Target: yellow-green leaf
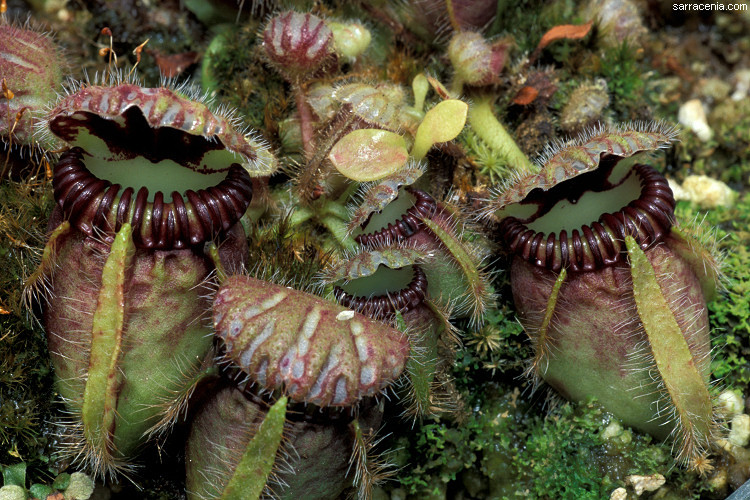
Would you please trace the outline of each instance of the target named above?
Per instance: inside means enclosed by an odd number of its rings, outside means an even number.
[[[441,102],[427,112],[417,131],[412,152],[412,156],[417,159],[422,159],[434,144],[453,140],[462,130],[466,122],[468,110],[468,106],[465,102],[454,99],[450,99]]]
[[[654,269],[643,251],[633,237],[626,236],[625,241],[627,248],[633,286],[633,293],[639,317],[650,346],[659,379],[659,388],[663,387],[664,397],[661,404],[666,403],[666,409],[661,410],[673,413],[677,429],[675,434],[679,448],[678,462],[691,462],[701,457],[712,439],[714,426],[712,401],[707,382],[699,370],[698,365],[659,285]]]
[[[336,143],[329,154],[329,159],[340,173],[350,179],[360,182],[374,181],[392,174],[405,165],[408,159],[408,154],[405,141],[400,135],[389,131],[377,129],[360,129],[349,133]]]

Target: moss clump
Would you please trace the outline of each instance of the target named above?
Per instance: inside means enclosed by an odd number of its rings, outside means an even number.
[[[709,164],[712,168],[707,174],[718,178],[737,187],[749,185],[750,179],[750,143],[747,139],[750,135],[750,97],[737,101],[727,98],[711,111],[708,120],[714,131],[714,139],[719,145],[719,151],[712,150]]]
[[[30,311],[24,311],[22,307],[22,288],[24,280],[36,267],[43,242],[47,217],[51,207],[51,186],[44,181],[19,183],[7,182],[0,184],[0,259],[3,263],[0,273],[0,403],[0,464],[23,459],[28,463],[31,477],[45,473],[49,459],[44,450],[50,440],[46,422],[52,407],[52,379],[44,333]]]
[[[261,27],[259,22],[254,20],[240,27],[229,27],[217,36],[211,44],[204,63],[203,74],[203,83],[210,92],[215,92],[221,96],[222,102],[237,110],[247,124],[254,128],[264,129],[268,138],[276,136],[279,122],[285,118],[292,106],[287,87],[277,73],[266,66],[260,54],[258,32]]]
[[[136,2],[129,0],[109,0],[104,2],[72,3],[68,5],[73,16],[70,28],[60,33],[64,40],[72,35],[73,40],[66,40],[74,56],[79,57],[84,67],[88,67],[91,74],[108,63],[109,54],[99,55],[99,49],[110,45],[109,37],[100,32],[107,26],[112,32],[112,45],[120,68],[134,64],[136,60],[133,50],[148,39],[142,54],[143,59],[139,66],[139,78],[148,86],[159,85],[161,73],[156,56],[195,56],[195,49],[202,44],[203,29],[199,22],[176,2]],[[187,74],[180,74],[177,79],[183,80]],[[194,64],[190,62],[183,70],[187,69]],[[80,43],[83,39],[89,43]]]
[[[627,475],[660,473],[667,477],[668,484],[679,484],[679,498],[698,497],[698,485],[685,480],[683,472],[673,468],[669,445],[652,442],[651,438],[626,429],[594,402],[577,405],[567,403],[556,407],[545,416],[530,399],[523,397],[517,388],[511,392],[496,383],[482,386],[484,397],[473,405],[471,413],[461,425],[437,421],[422,426],[413,435],[399,439],[413,457],[420,457],[420,461],[405,466],[401,479],[402,487],[410,498],[451,498],[462,490],[465,498],[500,499],[524,498],[531,499],[606,499],[616,487],[624,486]]]
[[[490,370],[492,374],[519,371],[523,370],[526,360],[530,358],[532,354],[531,346],[521,325],[516,321],[509,304],[505,304],[498,309],[489,311],[486,316],[486,324],[478,331],[473,331],[467,334],[465,338],[466,349],[459,351],[454,368],[454,372],[458,385],[469,390],[474,381],[470,380],[483,370]]]
[[[644,87],[643,75],[645,72],[641,67],[636,59],[636,49],[625,40],[621,44],[605,49],[601,62],[600,76],[606,79],[607,85],[611,98],[611,104],[610,109],[615,112],[617,121],[623,121],[644,118],[636,114],[640,107],[644,107],[643,91]]]
[[[520,53],[531,53],[537,45],[546,31],[557,25],[584,22],[576,16],[576,3],[569,0],[552,2],[539,1],[525,2],[519,2],[515,0],[499,0],[497,10],[498,14],[487,31],[488,37],[504,33],[512,35]],[[574,48],[575,42],[568,46],[567,42],[561,42],[557,49],[551,49],[554,58],[558,61],[565,61],[570,50]]]
[[[45,483],[34,483],[27,490],[26,485],[27,464],[22,462],[6,467],[0,466],[4,484],[0,491],[0,500],[12,500],[17,499],[24,500],[30,497],[35,499],[56,498],[63,498],[67,500],[87,500],[92,495],[94,488],[94,482],[90,477],[81,472],[67,473],[60,474],[52,480]]]
[[[490,183],[494,184],[508,176],[511,170],[504,155],[491,148],[471,129],[467,127],[458,138],[466,151],[471,152],[470,160],[478,169],[479,173],[489,178]]]

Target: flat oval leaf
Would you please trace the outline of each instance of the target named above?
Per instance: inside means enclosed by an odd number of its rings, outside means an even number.
[[[468,110],[468,106],[465,102],[454,99],[450,99],[441,102],[427,112],[417,131],[412,152],[412,156],[417,159],[421,159],[434,144],[453,140],[462,130],[466,122]]]
[[[360,129],[349,133],[336,143],[329,154],[329,158],[338,171],[343,175],[358,182],[364,182],[378,180],[392,174],[405,165],[408,159],[408,152],[403,137],[395,133],[378,129]]]

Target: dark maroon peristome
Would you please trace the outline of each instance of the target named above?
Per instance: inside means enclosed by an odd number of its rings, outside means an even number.
[[[131,186],[120,193],[122,186],[96,177],[84,165],[84,151],[77,146],[63,154],[55,168],[53,182],[55,197],[65,217],[78,229],[90,236],[98,232],[110,234],[117,232],[126,221],[133,226],[134,243],[140,248],[163,249],[178,249],[203,243],[228,230],[242,217],[252,197],[251,179],[245,170],[237,164],[231,166],[226,178],[216,186],[196,191],[188,190],[184,197],[176,191],[172,193],[172,202],[165,203],[163,193],[157,192],[152,203],[148,201],[149,190],[142,186],[136,194]],[[149,226],[144,226],[144,220],[150,220]]]
[[[389,223],[387,227],[376,232],[358,235],[354,238],[357,243],[363,246],[380,247],[386,246],[396,242],[404,240],[412,236],[419,231],[424,229],[424,225],[420,221],[421,218],[430,218],[436,213],[438,209],[436,201],[430,195],[425,192],[415,188],[406,188],[406,190],[416,198],[414,205],[407,210],[402,217],[393,223]],[[369,221],[369,218],[362,226],[366,226]]]
[[[419,266],[413,265],[413,279],[405,288],[396,292],[373,296],[356,296],[348,293],[338,286],[334,287],[334,296],[339,303],[345,307],[376,319],[384,319],[393,317],[396,312],[405,313],[418,307],[423,303],[427,288],[427,280],[424,272]]]
[[[569,236],[564,228],[557,234],[553,232],[547,234],[529,229],[525,222],[513,217],[506,217],[500,222],[499,233],[509,252],[532,264],[558,272],[564,267],[571,271],[589,271],[614,264],[623,260],[625,249],[624,238],[630,234],[644,249],[661,240],[669,233],[672,223],[675,201],[666,179],[650,166],[638,164],[632,168],[638,177],[642,188],[640,197],[618,211],[601,215],[596,222],[581,227],[581,231],[574,229]],[[539,203],[541,212],[545,211],[561,198],[579,195],[576,184],[581,185],[590,177],[601,176],[599,172],[608,173],[607,168],[580,176],[546,192],[532,192],[524,202]]]

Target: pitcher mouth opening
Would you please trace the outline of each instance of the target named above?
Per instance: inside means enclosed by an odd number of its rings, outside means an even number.
[[[74,147],[63,154],[55,168],[53,182],[55,197],[65,217],[80,230],[90,236],[97,234],[115,234],[125,222],[133,225],[133,239],[137,247],[153,249],[178,249],[203,243],[230,229],[242,217],[252,198],[252,181],[247,172],[238,163],[231,164],[226,172],[219,173],[213,172],[202,178],[200,173],[185,168],[196,179],[182,186],[185,190],[166,193],[156,189],[150,197],[148,186],[141,186],[137,189],[94,175],[86,165],[91,156],[80,147]],[[158,165],[148,162],[145,168],[158,169]]]
[[[362,246],[380,247],[404,240],[423,230],[424,226],[419,219],[430,218],[437,211],[437,205],[434,199],[426,193],[418,189],[408,187],[401,189],[398,196],[380,213],[374,213],[362,224],[361,229],[362,233],[354,236],[355,241]]]
[[[558,272],[564,268],[575,272],[592,270],[614,265],[625,258],[626,251],[624,238],[631,235],[643,249],[661,241],[672,227],[675,201],[666,179],[649,165],[636,164],[612,183],[610,177],[615,167],[614,163],[609,168],[603,167],[559,184],[548,191],[534,190],[515,207],[509,207],[508,215],[499,222],[499,233],[509,252],[534,265]],[[600,204],[584,199],[588,192],[605,201],[605,212],[592,222],[584,223],[577,219],[584,210],[601,212]],[[577,213],[570,222],[563,209],[577,204],[573,213]],[[607,203],[617,203],[632,198],[619,208],[613,207],[608,210]],[[550,229],[560,227],[557,231]]]
[[[423,302],[427,288],[427,282],[425,273],[418,265],[412,265],[397,269],[392,269],[382,266],[371,276],[363,277],[334,287],[334,296],[339,303],[345,307],[376,319],[391,319],[397,312],[405,313],[419,306]],[[384,286],[383,280],[389,284]],[[407,273],[411,270],[411,276]]]

